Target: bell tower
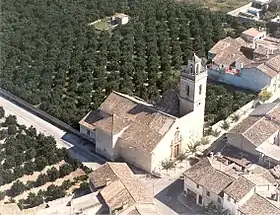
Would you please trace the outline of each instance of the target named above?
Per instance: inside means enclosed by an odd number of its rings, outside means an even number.
[[[206,98],[207,75],[206,67],[205,69],[202,65],[202,62],[200,58],[194,54],[192,60],[188,60],[187,66],[181,71],[180,78],[180,116],[183,116],[191,112],[196,112],[198,118],[202,119],[204,124],[205,97]]]

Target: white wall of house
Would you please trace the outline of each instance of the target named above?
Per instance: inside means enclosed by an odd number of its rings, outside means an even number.
[[[193,192],[197,194],[196,199],[197,204],[198,202],[198,196],[201,195],[202,197],[203,193],[203,189],[202,186],[197,186],[197,184],[193,181],[185,176],[184,181],[184,190],[187,195],[187,190],[189,189],[193,191]]]
[[[152,171],[156,171],[157,169],[161,167],[162,160],[163,161],[171,159],[172,145],[172,141],[174,137],[175,132],[177,131],[177,127],[179,127],[177,120],[176,120],[169,130],[164,136],[159,143],[152,152],[151,154],[152,156],[151,163],[151,167]],[[181,129],[183,128],[179,128],[180,133],[182,132]]]
[[[142,169],[148,172],[151,172],[151,169],[152,157],[151,153],[142,151],[137,148],[132,146],[133,145],[130,146],[121,139],[119,139],[117,144],[120,146],[124,146],[123,147],[119,147],[119,154],[125,161],[134,166]]]
[[[238,207],[237,202],[235,202],[235,200],[225,193],[224,192],[223,204],[223,208],[227,209],[230,213],[231,215],[235,215],[237,211]]]
[[[238,208],[244,204],[244,203],[248,201],[255,192],[254,188],[251,190],[240,200],[238,202],[231,197],[226,193],[224,193],[223,203],[223,207],[231,212],[232,215],[237,215],[238,213]]]
[[[205,206],[206,206],[211,202],[213,202],[217,204],[217,205],[221,205],[222,207],[223,203],[223,199],[218,195],[217,194],[210,191],[204,188],[203,189],[203,194],[202,192],[203,200],[202,205]],[[218,202],[218,198],[220,199],[220,203]],[[209,192],[209,195],[207,195],[207,192]]]
[[[221,73],[214,69],[208,69],[208,75],[210,79],[238,87],[255,91],[257,92],[260,91],[267,86],[270,86],[271,82],[271,78],[267,75],[256,68],[243,68],[241,72],[240,76],[235,76],[231,74],[227,73]]]
[[[196,203],[199,204],[199,195],[202,196],[202,204],[203,206],[207,206],[210,202],[213,202],[217,204],[223,205],[223,199],[218,195],[212,192],[197,184],[190,179],[186,177],[185,176],[184,183],[184,188],[185,194],[188,194],[188,189],[189,189],[195,193],[196,193]],[[221,203],[218,202],[218,198],[219,198]],[[208,194],[207,196],[207,191],[209,192]]]
[[[87,135],[91,138],[95,140],[95,130],[91,129],[88,128],[81,124],[80,125],[80,132]]]
[[[116,156],[115,148],[113,146],[113,139],[111,134],[103,130],[96,128],[95,135],[96,133],[96,152],[106,157],[111,160],[114,160]]]

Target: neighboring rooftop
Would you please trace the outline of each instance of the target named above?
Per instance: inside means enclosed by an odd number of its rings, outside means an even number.
[[[280,71],[279,62],[280,64],[280,39],[269,36],[265,34],[265,31],[256,29],[254,28],[250,28],[242,33],[241,37],[235,38],[227,37],[219,41],[210,49],[209,53],[211,53],[212,63],[208,65],[210,68],[214,65],[220,65],[236,67],[237,63],[242,64],[242,68],[257,68],[261,71],[266,74],[270,77],[275,77]],[[251,38],[258,38],[258,40],[254,40]]]
[[[219,194],[230,184],[235,180],[235,178],[221,171],[214,168],[211,164],[210,159],[212,158],[203,158],[184,173],[185,177],[189,178],[190,179],[196,183],[217,194]]]
[[[245,215],[273,215],[280,214],[280,209],[278,208],[267,200],[266,198],[261,196],[261,195],[255,193],[245,204],[241,206],[239,210]]]
[[[279,131],[280,127],[280,107],[279,103],[275,104],[274,103],[270,103],[270,104],[261,105],[254,111],[245,119],[240,123],[232,129],[231,128],[230,133],[237,133],[241,134],[251,142],[257,147],[259,146],[266,140],[275,133]]]
[[[112,134],[116,134],[123,130],[122,136],[121,134],[119,138],[125,140],[129,144],[143,151],[150,153],[169,129],[177,118],[157,109],[151,105],[138,98],[133,97],[116,92],[112,92],[101,105],[97,111],[92,111],[80,121],[80,124],[87,126],[85,127],[99,128]]]
[[[238,202],[248,193],[249,193],[255,186],[256,185],[249,180],[242,176],[241,176],[225,189],[224,192],[230,196],[232,198]]]
[[[121,19],[125,17],[127,17],[129,16],[123,13],[115,13],[113,16],[113,17]]]
[[[116,210],[120,208],[125,206],[129,207],[134,205],[143,204],[153,205],[153,198],[148,192],[140,181],[135,177],[130,169],[126,163],[120,163],[108,162],[103,165],[91,173],[90,178],[91,181],[95,187],[102,187],[99,193],[102,198],[111,210]]]

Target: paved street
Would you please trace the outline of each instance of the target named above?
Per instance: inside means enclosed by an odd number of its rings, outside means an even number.
[[[165,188],[155,195],[155,197],[157,200],[156,204],[158,209],[166,214],[187,215],[202,215],[204,211],[193,202],[189,202],[185,204],[181,201],[180,202],[178,197],[182,194],[183,190],[184,183],[183,180],[178,179],[170,183],[170,185],[165,187]]]
[[[32,126],[36,128],[38,132],[40,132],[46,135],[50,135],[54,137],[57,141],[58,147],[65,147],[69,150],[72,155],[81,161],[85,165],[91,168],[95,169],[100,166],[101,161],[95,154],[91,152],[90,147],[91,145],[93,150],[93,144],[89,143],[82,139],[72,134],[67,133],[63,130],[62,130],[40,118],[14,104],[7,100],[0,96],[0,104],[5,110],[5,115],[16,115],[18,123],[26,125],[27,127]]]

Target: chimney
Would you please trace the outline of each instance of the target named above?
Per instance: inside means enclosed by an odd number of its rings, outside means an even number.
[[[110,184],[111,183],[111,179],[110,178],[106,178],[106,186]]]

